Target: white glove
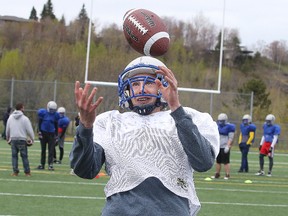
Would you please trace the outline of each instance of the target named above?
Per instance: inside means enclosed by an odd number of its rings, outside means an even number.
[[[230,149],[227,145],[224,149],[224,153],[228,153]]]

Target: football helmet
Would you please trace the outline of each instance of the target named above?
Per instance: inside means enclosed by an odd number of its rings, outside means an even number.
[[[269,125],[273,125],[275,121],[275,116],[272,114],[268,114],[265,119],[266,124]]]
[[[59,107],[57,111],[59,113],[65,113],[66,111],[67,110],[63,107]]]
[[[57,111],[62,118],[65,114],[66,112],[66,109],[63,107],[59,107]]]
[[[57,108],[57,106],[56,102],[52,101],[49,101],[47,105],[47,111],[51,113],[52,113],[56,112]]]
[[[148,56],[143,56],[138,58],[137,58],[129,63],[124,70],[118,77],[118,86],[119,106],[136,112],[142,115],[147,115],[151,113],[156,107],[160,107],[165,108],[167,105],[166,101],[162,98],[162,94],[159,90],[157,94],[146,94],[144,89],[147,82],[148,83],[155,82],[156,79],[159,79],[162,83],[163,86],[167,87],[168,83],[162,75],[154,73],[159,69],[158,66],[166,66],[162,62],[155,58]],[[131,100],[133,98],[140,97],[144,96],[153,97],[157,98],[155,104],[151,104],[140,106],[134,106]],[[142,90],[140,94],[135,93],[132,88],[132,83],[142,81],[144,82]],[[138,74],[142,74],[144,73],[148,75],[136,75]],[[150,77],[149,74],[154,75]]]
[[[246,125],[250,124],[252,121],[252,119],[250,115],[249,114],[245,114],[242,119],[242,123]]]
[[[221,113],[218,115],[218,119],[216,120],[218,120],[218,124],[220,125],[224,125],[228,122],[228,118],[227,114],[223,113]]]

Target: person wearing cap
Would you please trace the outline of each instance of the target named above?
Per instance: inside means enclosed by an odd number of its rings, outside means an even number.
[[[269,161],[269,166],[267,176],[270,177],[272,176],[272,170],[274,162],[274,156],[275,146],[278,142],[279,136],[281,132],[281,127],[275,123],[276,117],[272,114],[268,114],[265,119],[265,123],[263,125],[263,133],[259,146],[259,162],[260,168],[258,172],[254,175],[260,176],[264,176],[265,175],[264,168],[264,157],[268,155]]]
[[[256,125],[252,123],[252,119],[250,115],[249,114],[245,114],[242,118],[242,122],[240,125],[240,131],[238,143],[241,154],[241,165],[238,171],[239,173],[244,172],[249,172],[248,157],[249,150],[254,141],[255,137],[256,129]]]
[[[100,96],[95,100],[93,100],[98,88],[94,87],[90,93],[91,84],[87,83],[84,88],[80,88],[80,81],[75,82],[75,96],[76,104],[80,113],[80,123],[77,129],[76,138],[70,155],[71,165],[76,175],[82,178],[89,179],[95,178],[104,163],[107,174],[111,176],[105,187],[106,202],[102,212],[102,216],[119,215],[131,216],[137,215],[150,216],[179,215],[183,216],[196,215],[200,208],[200,203],[196,194],[193,176],[193,171],[204,172],[212,168],[216,157],[219,151],[219,137],[217,125],[208,113],[202,113],[194,109],[181,106],[177,88],[177,81],[172,71],[165,66],[162,62],[155,58],[147,56],[142,56],[130,62],[118,78],[118,86],[119,106],[129,111],[121,112],[114,110],[98,114],[97,109],[104,98]]]
[[[58,138],[58,121],[60,117],[58,112],[57,111],[57,106],[56,102],[50,100],[47,104],[47,109],[43,108],[41,108],[37,111],[38,117],[38,134],[41,146],[41,154],[40,165],[36,168],[40,170],[45,170],[46,156],[46,150],[48,144],[48,170],[53,171],[54,171],[54,165],[53,167],[54,157],[54,152],[55,144]]]
[[[70,123],[70,119],[66,116],[66,109],[63,107],[59,107],[57,111],[58,112],[60,117],[58,121],[58,140],[54,149],[54,162],[57,164],[61,164],[64,154],[64,143],[67,129]],[[57,144],[59,147],[59,160],[57,160],[57,153],[56,148]]]

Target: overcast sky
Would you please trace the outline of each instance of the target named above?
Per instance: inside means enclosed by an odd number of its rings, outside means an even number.
[[[264,41],[266,44],[276,40],[288,40],[288,0],[196,0],[107,0],[93,0],[92,15],[92,20],[99,24],[105,25],[111,23],[121,24],[123,16],[128,9],[135,8],[144,8],[152,11],[161,16],[175,17],[177,19],[185,21],[191,20],[196,16],[201,14],[218,27],[221,28],[223,19],[223,8],[225,1],[225,17],[224,24],[226,27],[238,29],[240,38],[242,44],[251,47],[259,41]],[[10,15],[25,18],[29,18],[32,7],[34,6],[39,17],[44,5],[48,0],[0,0],[0,15]],[[77,17],[84,3],[89,16],[91,15],[91,0],[52,0],[55,15],[59,20],[64,14],[67,23]]]

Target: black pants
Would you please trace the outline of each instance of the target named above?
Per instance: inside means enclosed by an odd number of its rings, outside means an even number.
[[[46,132],[42,131],[42,139],[40,139],[41,147],[41,160],[40,162],[43,167],[45,166],[46,158],[46,147],[48,143],[48,163],[49,165],[53,165],[53,159],[55,143],[55,134],[53,133]]]

